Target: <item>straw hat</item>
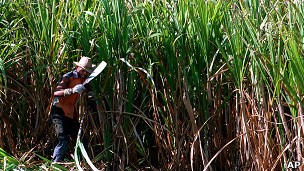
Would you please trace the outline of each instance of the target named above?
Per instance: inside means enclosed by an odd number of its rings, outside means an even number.
[[[78,61],[80,62],[73,62],[75,65],[80,67],[86,70],[87,72],[92,73],[93,71],[96,67],[96,65],[94,64],[92,64],[92,62],[91,58],[84,56],[82,56],[80,60]]]

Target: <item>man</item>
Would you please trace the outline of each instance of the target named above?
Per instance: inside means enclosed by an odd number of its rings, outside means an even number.
[[[61,80],[54,93],[54,98],[51,110],[51,119],[55,128],[55,131],[58,139],[58,143],[55,148],[52,157],[54,162],[64,161],[63,160],[68,147],[69,137],[70,135],[72,139],[76,140],[80,124],[78,120],[78,114],[76,110],[76,104],[79,97],[84,91],[88,92],[88,101],[91,108],[96,108],[96,104],[94,100],[93,94],[94,94],[88,83],[84,86],[82,84],[93,70],[96,65],[92,64],[91,58],[86,57],[82,57],[78,62],[73,62],[76,66],[75,70],[64,74]],[[82,142],[86,147],[87,143],[85,139]]]

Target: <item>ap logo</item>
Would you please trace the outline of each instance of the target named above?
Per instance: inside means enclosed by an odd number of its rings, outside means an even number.
[[[301,162],[297,161],[293,162],[288,162],[287,167],[288,168],[294,168],[292,169],[298,168],[301,164]]]

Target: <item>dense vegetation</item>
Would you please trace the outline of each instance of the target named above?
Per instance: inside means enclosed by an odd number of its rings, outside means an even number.
[[[284,170],[288,161],[301,161],[303,157],[304,118],[303,113],[304,62],[303,58],[304,42],[304,4],[288,1],[258,0],[234,1],[170,0],[132,0],[128,1],[116,0],[0,0],[0,169],[22,168],[27,169],[46,169],[50,167],[61,167],[50,165],[51,154],[56,142],[49,118],[50,104],[55,86],[63,73],[73,69],[72,62],[78,60],[81,55],[91,57],[96,64],[105,61],[109,64],[103,73],[92,82],[99,108],[98,114],[85,114],[84,129],[90,141],[88,153],[93,163],[98,169],[127,170],[269,170]],[[70,168],[75,166],[74,162],[63,167]],[[91,168],[85,164],[77,167]],[[66,157],[70,162],[75,160],[71,157]],[[73,153],[74,144],[69,149]]]

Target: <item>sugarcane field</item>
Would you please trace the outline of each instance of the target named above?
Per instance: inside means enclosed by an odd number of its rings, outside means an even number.
[[[73,170],[92,171],[275,171],[304,170],[304,9],[304,2],[295,0],[234,0],[228,1],[218,0],[63,0],[0,0],[0,171],[68,171]]]

